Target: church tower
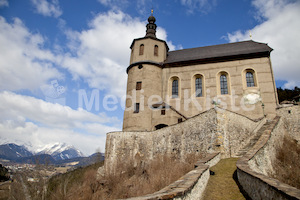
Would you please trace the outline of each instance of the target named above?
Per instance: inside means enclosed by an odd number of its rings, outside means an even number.
[[[123,124],[123,131],[149,131],[153,130],[152,123],[152,105],[162,100],[162,67],[163,63],[166,59],[168,51],[168,47],[165,41],[156,38],[156,31],[157,25],[155,24],[156,20],[152,11],[151,15],[148,19],[148,23],[146,26],[146,35],[142,38],[134,39],[130,47],[131,49],[130,65],[127,69],[128,78],[127,85],[127,97],[126,99]]]

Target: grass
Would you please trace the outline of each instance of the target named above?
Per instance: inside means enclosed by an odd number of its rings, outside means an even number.
[[[220,160],[218,164],[209,169],[215,173],[215,175],[211,175],[207,186],[204,195],[203,199],[208,200],[244,200],[246,199],[242,193],[240,191],[239,187],[235,181],[236,163],[238,159],[239,158],[230,158],[226,159]]]

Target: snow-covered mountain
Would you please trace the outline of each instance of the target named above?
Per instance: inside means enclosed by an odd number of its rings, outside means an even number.
[[[79,157],[83,157],[84,156],[83,153],[71,145],[67,145],[66,143],[54,143],[56,144],[51,144],[47,145],[41,149],[38,149],[37,152],[38,156],[40,154],[48,154],[52,156],[55,160],[62,160]]]
[[[25,157],[31,156],[33,155],[25,146],[21,146],[11,143],[7,144],[4,144],[0,145],[0,158],[6,159],[13,160]]]

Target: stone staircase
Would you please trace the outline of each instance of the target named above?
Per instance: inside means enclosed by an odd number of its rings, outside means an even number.
[[[237,157],[241,157],[247,153],[256,143],[261,136],[268,127],[272,124],[272,120],[269,120],[259,129],[254,137],[250,139],[249,143],[247,144],[242,148],[238,151],[237,156]]]

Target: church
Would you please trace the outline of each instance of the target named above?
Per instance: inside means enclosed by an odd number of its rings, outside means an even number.
[[[146,35],[141,38],[134,39],[130,47],[131,49],[130,63],[127,69],[128,78],[127,85],[127,90],[123,126],[123,131],[153,131],[161,128],[179,123],[184,121],[217,106],[223,109],[231,111],[244,116],[253,120],[258,120],[264,117],[273,118],[276,114],[276,109],[278,106],[278,100],[270,56],[272,49],[267,44],[256,42],[252,40],[225,44],[170,51],[166,42],[156,37],[156,20],[153,14],[148,19],[148,23],[146,26]]]

